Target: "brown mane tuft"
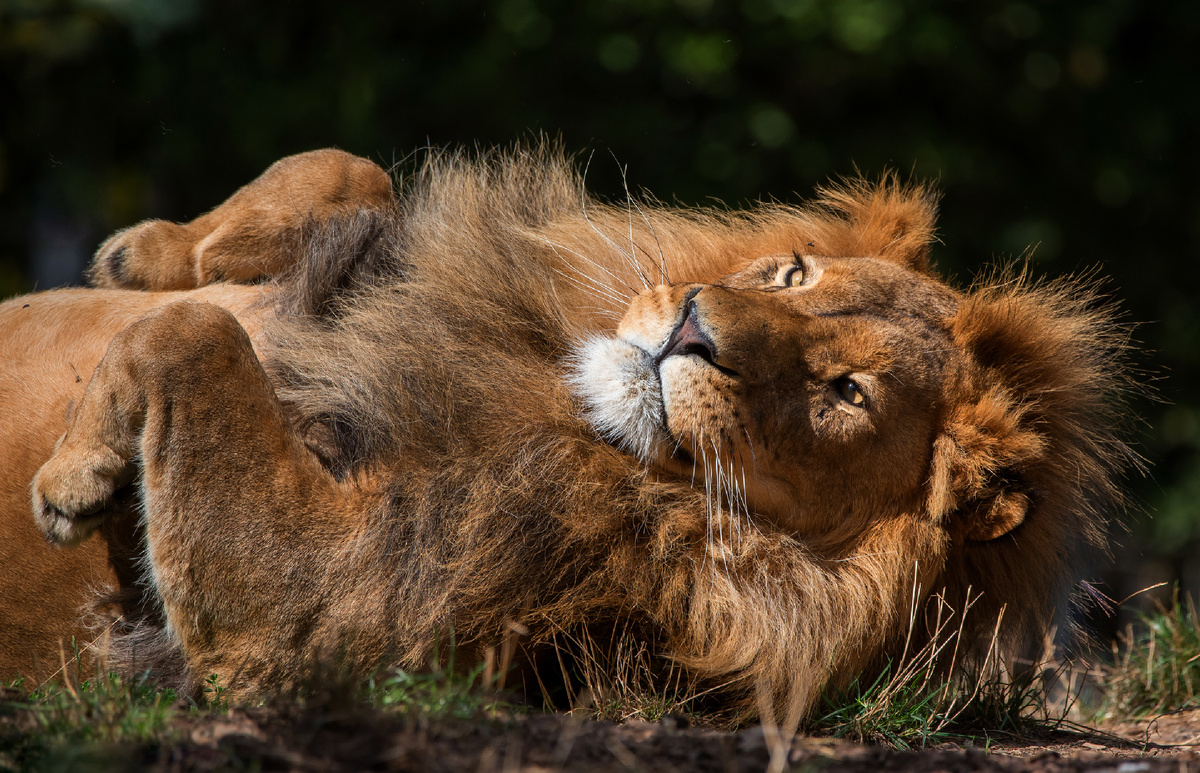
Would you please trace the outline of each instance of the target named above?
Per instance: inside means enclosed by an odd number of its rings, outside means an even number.
[[[1124,506],[1121,474],[1140,465],[1123,438],[1128,432],[1127,399],[1137,391],[1128,376],[1129,329],[1116,321],[1120,315],[1089,280],[1031,281],[1025,273],[1006,269],[984,279],[966,294],[951,324],[956,341],[973,358],[965,389],[968,395],[950,417],[935,460],[931,504],[933,514],[962,522],[952,527],[962,544],[947,563],[946,583],[953,598],[965,599],[968,585],[982,595],[972,612],[983,628],[1004,609],[1003,635],[1012,643],[1031,640],[1048,629],[1056,612],[1063,621],[1083,565],[1107,550],[1107,514]],[[1059,549],[1040,551],[1036,547],[1052,545]],[[989,529],[1003,535],[988,540]]]

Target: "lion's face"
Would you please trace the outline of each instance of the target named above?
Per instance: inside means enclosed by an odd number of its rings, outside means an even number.
[[[957,300],[945,286],[892,261],[871,259],[789,255],[762,257],[713,285],[663,285],[635,297],[613,338],[592,340],[580,357],[576,382],[594,425],[607,437],[661,471],[691,479],[730,502],[772,519],[779,527],[799,532],[855,524],[872,514],[919,506],[947,387],[958,365],[946,326]]]

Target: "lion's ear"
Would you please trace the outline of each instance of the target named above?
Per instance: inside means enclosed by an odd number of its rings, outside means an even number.
[[[961,374],[948,400],[931,464],[930,512],[954,533],[973,539],[990,539],[1037,520],[1035,531],[1073,533],[1088,541],[1101,542],[1102,503],[1121,497],[1116,475],[1134,459],[1121,437],[1122,394],[1128,383],[1124,361],[1128,332],[1114,320],[1114,313],[1088,286],[1068,281],[1038,285],[1013,272],[1002,272],[965,295],[949,324],[956,349],[964,354]]]
[[[850,257],[871,256],[895,261],[920,272],[929,273],[929,246],[935,239],[939,196],[931,187],[918,184],[901,184],[893,173],[876,183],[858,179],[819,189],[818,205],[832,211],[844,227],[843,233],[828,239],[822,246],[827,254]]]
[[[1046,442],[1037,432],[1025,426],[1023,407],[1001,388],[993,388],[977,399],[956,407],[935,444],[931,470],[930,511],[951,533],[970,540],[985,541],[1005,535],[1023,523],[1032,505],[1033,496],[1027,472],[1046,454]]]

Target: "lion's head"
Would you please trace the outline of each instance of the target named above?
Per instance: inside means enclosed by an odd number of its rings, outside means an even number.
[[[587,345],[577,381],[593,422],[609,437],[656,468],[722,487],[745,511],[797,535],[861,522],[884,509],[913,509],[920,505],[937,425],[961,367],[946,322],[958,302],[954,294],[934,280],[886,260],[789,254],[763,257],[711,285],[663,285],[636,296],[613,338],[596,338]]]
[[[1113,475],[1132,460],[1118,435],[1126,331],[1090,288],[1069,281],[1040,285],[1010,271],[999,273],[963,293],[939,279],[926,258],[935,216],[933,196],[889,182],[830,191],[812,211],[825,215],[819,227],[795,231],[794,212],[776,210],[775,251],[737,261],[730,274],[701,283],[665,283],[635,294],[615,330],[586,339],[574,362],[573,382],[589,420],[603,436],[664,476],[705,487],[735,527],[775,529],[828,556],[860,549],[865,533],[900,518],[924,530],[932,549],[915,556],[923,592],[942,591],[953,608],[977,607],[966,630],[986,629],[1006,614],[1001,637],[1011,644],[1047,627],[1054,612],[1066,612],[1084,554],[1105,549],[1103,508],[1120,497]]]

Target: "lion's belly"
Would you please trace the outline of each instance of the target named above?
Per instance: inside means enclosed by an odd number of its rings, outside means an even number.
[[[29,487],[36,471],[48,459],[92,373],[115,335],[149,310],[187,297],[213,302],[234,312],[257,345],[271,304],[262,302],[266,288],[216,285],[186,292],[150,293],[131,291],[68,289],[17,297],[0,304],[0,460],[5,472],[0,477],[0,684],[22,675],[41,680],[58,672],[64,655],[73,661],[71,638],[82,644],[97,635],[79,622],[80,609],[100,592],[114,591],[132,581],[134,539],[130,519],[122,519],[72,549],[50,547],[33,524]]]

